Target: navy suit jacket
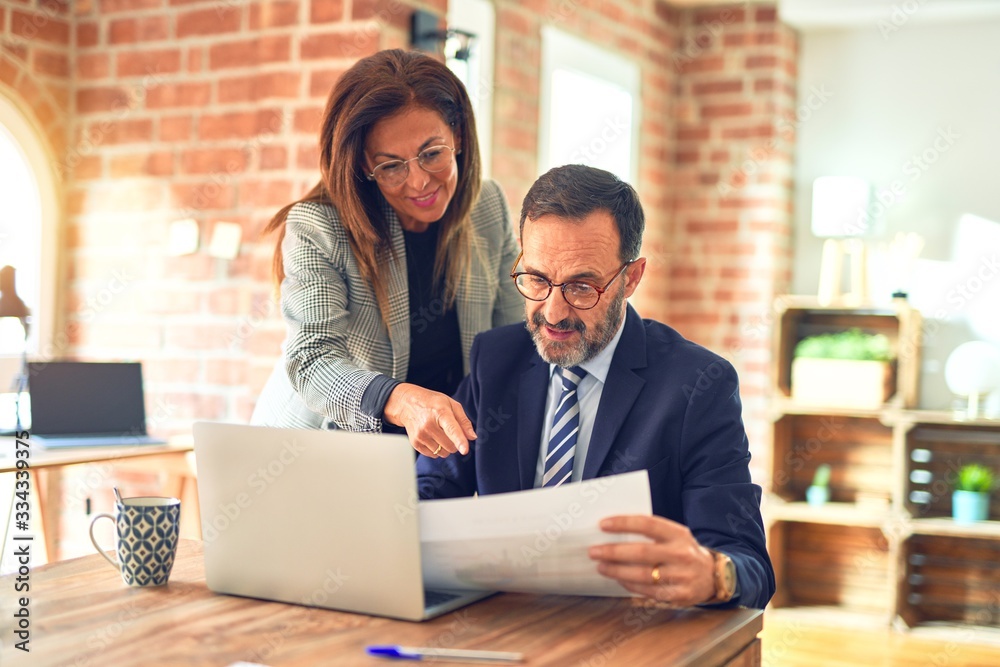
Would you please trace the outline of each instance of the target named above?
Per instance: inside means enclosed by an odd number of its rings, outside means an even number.
[[[760,511],[761,488],[750,480],[748,443],[742,420],[736,371],[725,359],[688,340],[665,324],[641,319],[630,305],[601,397],[582,478],[586,479],[639,470],[648,470],[653,513],[686,525],[701,545],[729,554],[737,568],[739,587],[729,606],[764,607],[775,591],[774,572],[767,552]],[[533,489],[542,432],[550,365],[541,359],[523,322],[487,331],[476,336],[470,355],[470,372],[455,394],[473,423],[478,436],[468,455],[436,459],[417,457],[418,487],[422,499],[447,498]]]

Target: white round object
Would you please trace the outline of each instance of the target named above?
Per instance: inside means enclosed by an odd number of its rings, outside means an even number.
[[[962,396],[968,396],[972,394],[986,394],[1000,387],[1000,349],[993,345],[980,341],[962,343],[948,356],[944,371],[946,383],[953,393]]]

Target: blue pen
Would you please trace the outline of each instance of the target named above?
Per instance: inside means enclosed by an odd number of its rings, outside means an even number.
[[[432,648],[416,647],[393,645],[366,646],[366,651],[369,655],[406,660],[429,660],[463,662],[510,663],[518,663],[523,661],[523,653],[490,651]]]

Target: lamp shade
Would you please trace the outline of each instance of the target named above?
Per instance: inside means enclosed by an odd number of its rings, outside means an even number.
[[[866,236],[873,232],[871,184],[862,178],[847,176],[824,176],[816,179],[813,183],[811,221],[812,233],[819,238],[842,238]]]
[[[15,268],[8,265],[0,269],[0,317],[15,317],[24,320],[31,313],[23,301],[16,293],[15,276]]]
[[[1000,388],[1000,349],[984,341],[971,341],[960,345],[951,353],[946,362],[944,371],[946,384],[953,393],[960,396],[983,395]]]

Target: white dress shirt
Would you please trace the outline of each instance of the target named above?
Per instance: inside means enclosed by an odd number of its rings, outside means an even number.
[[[624,316],[616,333],[606,347],[592,359],[578,365],[588,373],[578,385],[577,392],[579,407],[579,429],[574,457],[573,471],[569,482],[581,482],[586,458],[598,408],[613,356],[622,333],[624,321]],[[550,380],[547,395],[543,427],[534,483],[534,488],[541,488],[544,474],[544,466],[554,413],[562,394],[563,386],[561,376],[557,372],[557,365],[550,363]]]

